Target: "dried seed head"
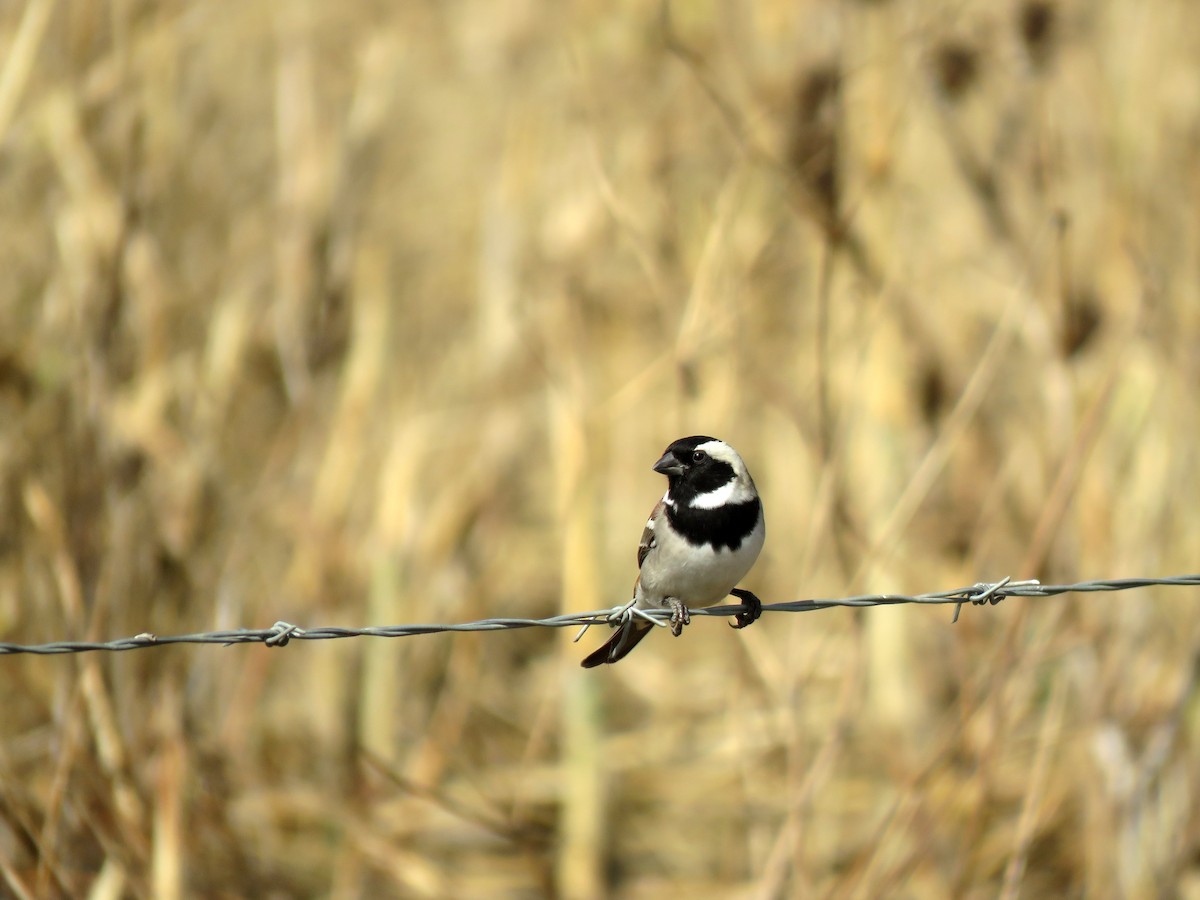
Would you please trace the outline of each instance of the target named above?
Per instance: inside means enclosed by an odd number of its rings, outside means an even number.
[[[1049,0],[1027,0],[1019,9],[1017,21],[1017,29],[1022,42],[1034,66],[1039,69],[1045,68],[1054,49],[1058,23],[1056,6]]]
[[[801,77],[797,88],[792,132],[788,152],[788,162],[830,221],[836,220],[839,207],[839,145],[840,95],[841,75],[832,64],[808,69]]]
[[[977,83],[979,72],[979,54],[975,47],[961,40],[949,39],[934,49],[932,64],[937,85],[944,96],[951,101],[957,101]]]
[[[1083,351],[1096,335],[1102,323],[1102,312],[1098,298],[1092,289],[1081,288],[1070,292],[1063,300],[1062,321],[1060,336],[1060,344],[1064,357],[1072,357]]]

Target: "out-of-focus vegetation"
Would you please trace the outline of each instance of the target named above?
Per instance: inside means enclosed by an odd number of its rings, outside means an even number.
[[[671,439],[698,431],[728,438],[749,461],[768,506],[768,548],[746,584],[768,600],[947,588],[1006,576],[1060,580],[1193,572],[1200,540],[1200,20],[1187,2],[1007,0],[985,4],[892,0],[784,3],[214,2],[29,0],[0,7],[0,639],[30,642],[297,623],[360,625],[542,615],[614,605],[627,598],[642,521],[664,485],[648,467]],[[900,608],[769,616],[743,633],[700,618],[678,642],[657,634],[620,666],[584,672],[577,661],[595,642],[545,630],[255,647],[172,647],[125,654],[0,658],[0,892],[16,896],[789,897],[1200,896],[1200,736],[1193,671],[1200,645],[1196,591],[1178,589],[1007,602],[991,609]]]

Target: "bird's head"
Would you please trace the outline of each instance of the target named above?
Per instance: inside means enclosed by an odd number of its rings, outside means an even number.
[[[753,482],[741,457],[731,446],[716,438],[701,435],[682,438],[672,443],[654,466],[654,470],[667,476],[669,484],[669,495],[675,503],[708,510],[726,504],[743,502],[756,496]]]

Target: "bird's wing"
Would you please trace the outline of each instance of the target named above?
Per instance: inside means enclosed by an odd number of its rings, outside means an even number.
[[[640,539],[637,553],[638,566],[640,570],[648,554],[656,545],[655,526],[664,513],[665,509],[664,503],[660,500],[654,508],[647,522]]]

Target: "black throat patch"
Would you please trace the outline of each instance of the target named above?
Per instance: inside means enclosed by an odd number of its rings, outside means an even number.
[[[694,508],[686,505],[686,501],[678,500],[666,507],[667,518],[676,531],[690,543],[697,546],[708,544],[718,551],[725,548],[736,552],[755,529],[760,513],[760,502],[757,497],[743,503],[723,505],[713,509]]]

